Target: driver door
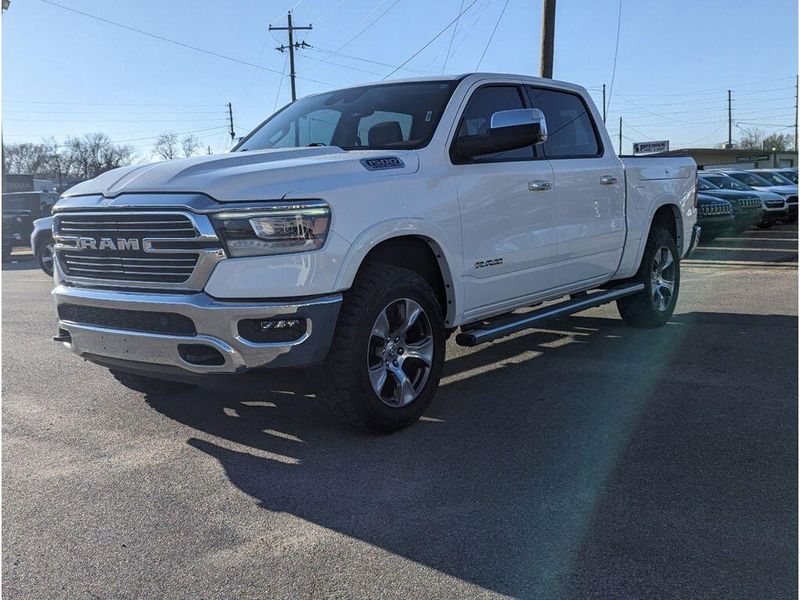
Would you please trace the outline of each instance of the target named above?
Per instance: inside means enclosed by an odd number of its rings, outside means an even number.
[[[451,171],[458,195],[461,215],[464,265],[465,319],[471,320],[517,306],[555,285],[554,265],[557,258],[553,172],[549,161],[544,159],[534,145],[523,148],[478,156],[462,162],[452,159]],[[481,135],[488,130],[492,114],[499,111],[527,108],[526,98],[520,86],[504,84],[488,84],[475,88],[465,104],[455,137]]]

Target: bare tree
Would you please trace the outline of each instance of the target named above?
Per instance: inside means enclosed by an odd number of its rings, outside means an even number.
[[[181,146],[182,144],[183,156],[188,157],[195,155],[199,153],[201,149],[201,145],[200,141],[197,137],[192,134],[188,134],[182,139]]]
[[[12,173],[41,174],[45,172],[49,158],[50,148],[45,143],[34,143],[25,142],[6,145],[3,152],[4,167],[4,172]]]
[[[41,143],[25,143],[6,145],[3,149],[4,170],[8,173],[23,173],[59,179],[59,188],[63,185],[65,178],[90,178],[112,169],[133,163],[136,158],[136,149],[132,146],[113,143],[105,133],[93,133],[80,136],[68,137],[62,145],[53,138],[46,139]]]
[[[774,133],[762,139],[762,149],[769,151],[786,151],[794,148],[794,137],[788,134]]]
[[[762,149],[762,141],[764,137],[763,131],[756,127],[742,129],[742,134],[736,145],[742,149]]]
[[[93,133],[78,137],[68,137],[65,142],[65,150],[72,167],[74,175],[88,179],[115,168],[131,164],[136,159],[136,152],[134,146],[114,144],[104,133]]]
[[[178,135],[172,131],[160,134],[153,146],[153,153],[164,160],[170,160],[178,157],[178,148],[179,144]]]

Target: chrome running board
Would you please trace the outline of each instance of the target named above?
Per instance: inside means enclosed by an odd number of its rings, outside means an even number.
[[[500,325],[492,326],[490,321],[485,327],[480,327],[463,331],[456,336],[456,344],[469,347],[498,339],[526,329],[534,327],[544,322],[608,303],[643,291],[645,286],[641,283],[627,284],[590,294],[584,294],[561,303],[549,306],[511,318],[507,316],[499,317],[504,321]]]

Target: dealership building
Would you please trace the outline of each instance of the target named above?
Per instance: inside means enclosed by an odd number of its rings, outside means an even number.
[[[798,167],[798,153],[791,151],[764,151],[741,149],[707,148],[687,148],[659,152],[658,155],[670,155],[691,156],[697,163],[698,169],[729,168],[750,169],[759,168]]]

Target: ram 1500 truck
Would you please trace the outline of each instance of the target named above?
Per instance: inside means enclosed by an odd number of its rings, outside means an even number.
[[[353,425],[377,431],[393,431],[416,421],[430,404],[441,378],[447,336],[457,331],[456,343],[471,346],[533,327],[548,319],[616,300],[623,321],[638,327],[658,327],[672,316],[680,286],[680,262],[696,245],[696,165],[690,157],[618,157],[594,104],[583,86],[517,75],[469,74],[380,83],[318,94],[295,101],[264,121],[229,153],[117,169],[71,188],[57,204],[54,215],[56,301],[60,342],[85,359],[106,366],[123,385],[148,394],[177,391],[216,376],[315,366],[319,373],[319,397]]]

